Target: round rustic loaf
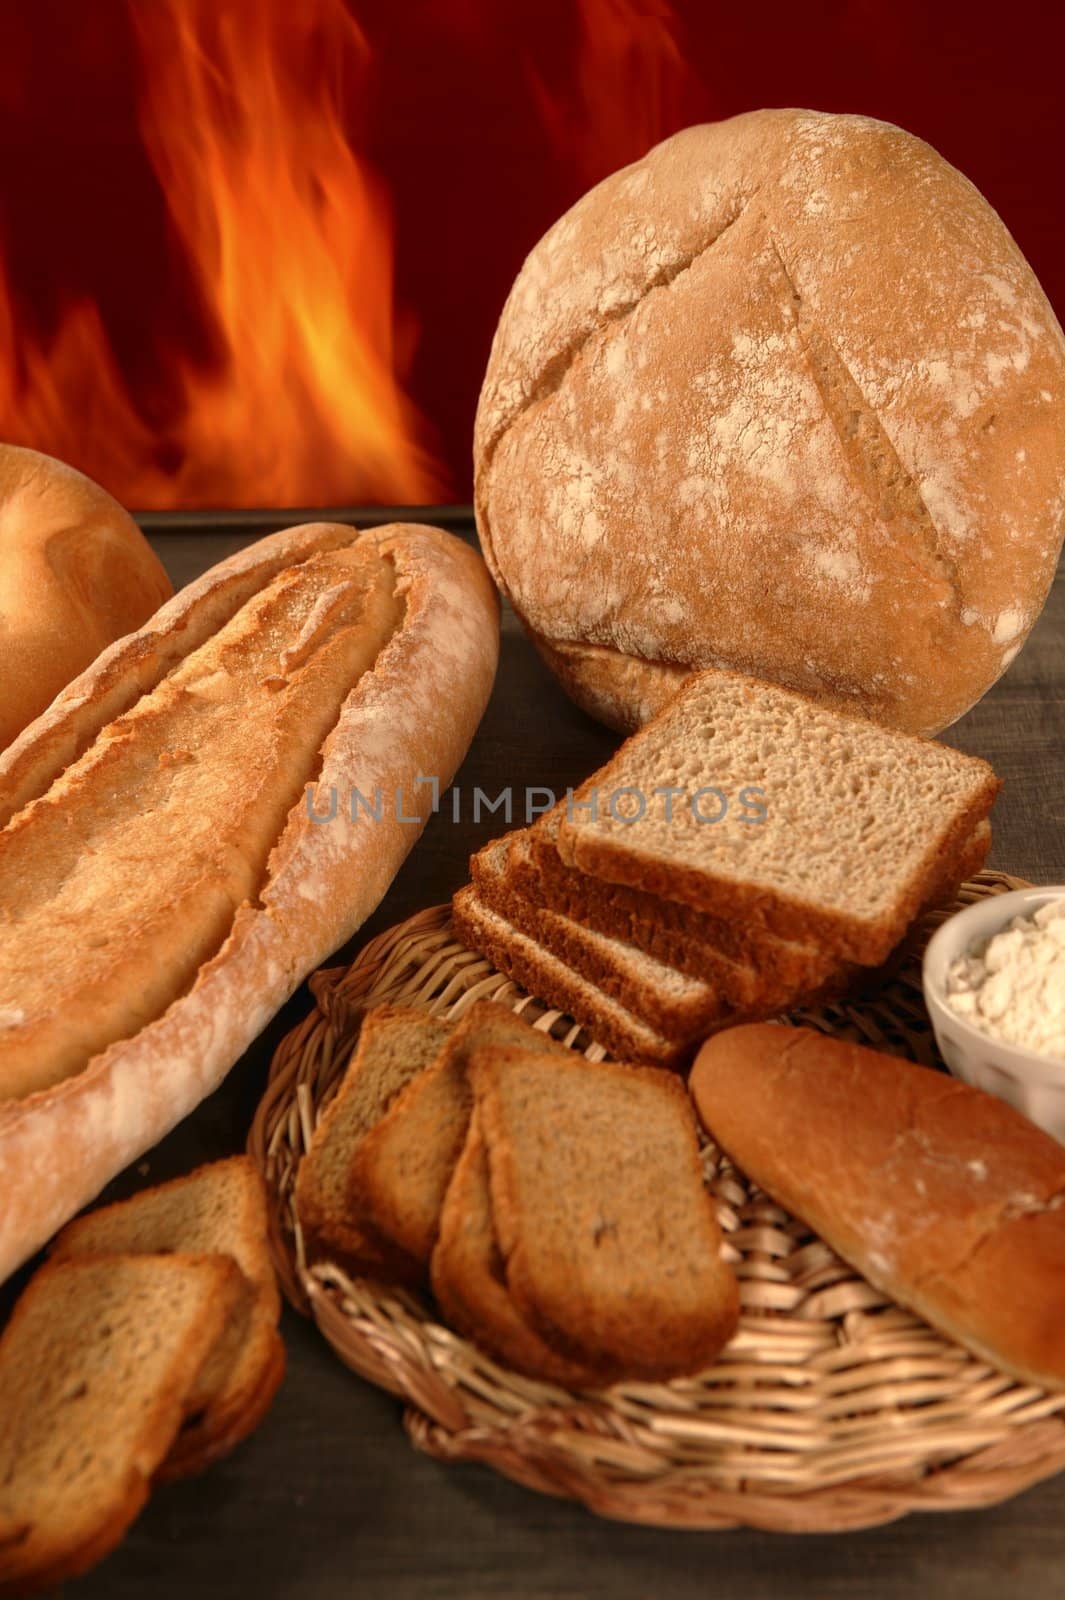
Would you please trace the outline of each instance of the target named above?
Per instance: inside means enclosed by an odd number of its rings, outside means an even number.
[[[494,574],[547,660],[579,703],[611,725],[628,730],[654,713],[691,668],[724,665],[781,683],[909,731],[936,732],[974,704],[1017,655],[1047,596],[1065,529],[1065,341],[1051,307],[1004,225],[971,184],[924,143],[893,126],[860,117],[774,109],[684,131],[594,188],[535,247],[515,283],[496,334],[478,411],[475,441],[476,507],[483,547]]]
[[[0,683],[0,749],[6,747],[107,645],[143,624],[174,592],[164,569],[131,517],[98,485],[62,462],[28,449],[0,444]]]

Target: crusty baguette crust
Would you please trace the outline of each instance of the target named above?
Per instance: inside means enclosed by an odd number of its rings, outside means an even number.
[[[875,1286],[1017,1380],[1042,1387],[1065,1388],[1065,1149],[1006,1103],[936,1071],[807,1029],[761,1024],[730,1030],[705,1043],[693,1067],[689,1086],[701,1121],[738,1167],[768,1195],[805,1222]]]
[[[477,552],[440,530],[405,524],[365,532],[324,524],[278,534],[223,562],[172,601],[143,629],[107,650],[0,759],[0,819],[40,793],[92,738],[277,572],[319,550],[364,537],[394,561],[406,608],[403,624],[339,708],[337,723],[322,745],[317,811],[325,812],[331,787],[338,789],[338,817],[326,826],[311,821],[303,804],[294,807],[271,854],[259,900],[241,907],[219,952],[203,966],[190,990],[134,1037],[111,1046],[72,1078],[40,1094],[0,1105],[0,1163],[6,1198],[0,1213],[0,1280],[8,1274],[125,1166],[154,1144],[216,1087],[230,1067],[306,974],[351,936],[380,900],[432,809],[431,786],[415,779],[434,776],[444,788],[465,752],[489,698],[498,652],[498,600]],[[381,821],[347,815],[351,787],[370,797],[379,786],[389,800],[402,787],[404,823],[386,803]]]

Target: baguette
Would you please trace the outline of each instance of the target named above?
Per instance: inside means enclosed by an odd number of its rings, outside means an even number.
[[[778,1203],[803,1220],[868,1281],[979,1356],[1020,1381],[1042,1387],[1065,1388],[1065,1148],[999,1099],[935,1071],[812,1031],[764,1023],[728,1030],[704,1044],[691,1073],[690,1089],[702,1124],[742,1171]]]
[[[498,606],[483,564],[471,548],[435,529],[401,525],[364,533],[326,523],[275,535],[221,563],[103,655],[0,758],[0,1026],[3,1040],[0,1115],[0,1157],[8,1198],[0,1215],[0,1278],[8,1274],[124,1166],[166,1133],[211,1090],[307,972],[347,939],[377,904],[430,813],[433,777],[444,787],[466,749],[490,693],[498,646]],[[354,790],[377,810],[350,809]]]

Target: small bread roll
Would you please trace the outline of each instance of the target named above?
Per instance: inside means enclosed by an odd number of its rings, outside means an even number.
[[[969,182],[927,145],[896,127],[862,117],[773,109],[685,130],[593,189],[546,234],[527,259],[501,316],[481,396],[475,438],[476,506],[482,544],[493,573],[561,681],[587,710],[626,731],[657,710],[689,669],[718,666],[773,681],[910,732],[934,733],[972,707],[1015,657],[1044,604],[1065,528],[1065,339],[1044,294],[1000,219]]]
[[[28,449],[0,444],[0,718],[0,748],[6,747],[108,644],[142,625],[174,592],[165,571],[131,517],[97,484],[63,463]]]

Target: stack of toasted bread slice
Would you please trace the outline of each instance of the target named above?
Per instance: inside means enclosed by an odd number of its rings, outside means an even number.
[[[953,897],[960,883],[983,865],[991,840],[988,817],[999,783],[987,764],[947,747],[828,710],[799,694],[730,673],[701,672],[591,780],[536,823],[494,842],[472,858],[472,882],[454,898],[454,925],[458,936],[529,991],[576,1018],[612,1053],[664,1065],[683,1065],[700,1039],[735,1022],[771,1016],[862,981],[891,956],[923,909]]]
[[[71,1224],[58,1238],[51,1259],[32,1277],[0,1339],[0,1588],[21,1592],[53,1585],[85,1570],[116,1545],[157,1481],[191,1474],[235,1447],[262,1419],[284,1371],[284,1350],[277,1328],[281,1305],[266,1246],[266,1202],[262,1180],[248,1159],[237,1156],[88,1215]]]
[[[385,1041],[404,1025],[416,1065],[406,1083],[356,1128],[348,1122],[346,1176],[330,1182],[331,1218],[315,1212],[314,1250],[328,1255],[328,1240],[373,1239],[374,1251],[343,1260],[348,1269],[389,1279],[388,1259],[406,1264],[399,1281],[410,1283],[412,1263],[452,1325],[514,1370],[571,1388],[601,1387],[623,1376],[661,1378],[697,1370],[711,1361],[736,1327],[739,1297],[701,1174],[691,1104],[673,1075],[638,1066],[589,1063],[502,1005],[477,1001],[440,1043],[440,1024],[422,1013],[384,1006],[366,1014],[360,1043],[333,1104],[370,1100],[359,1079],[378,1081]],[[338,1113],[323,1117],[296,1179],[297,1213],[305,1230],[327,1156],[331,1173],[340,1173]]]

